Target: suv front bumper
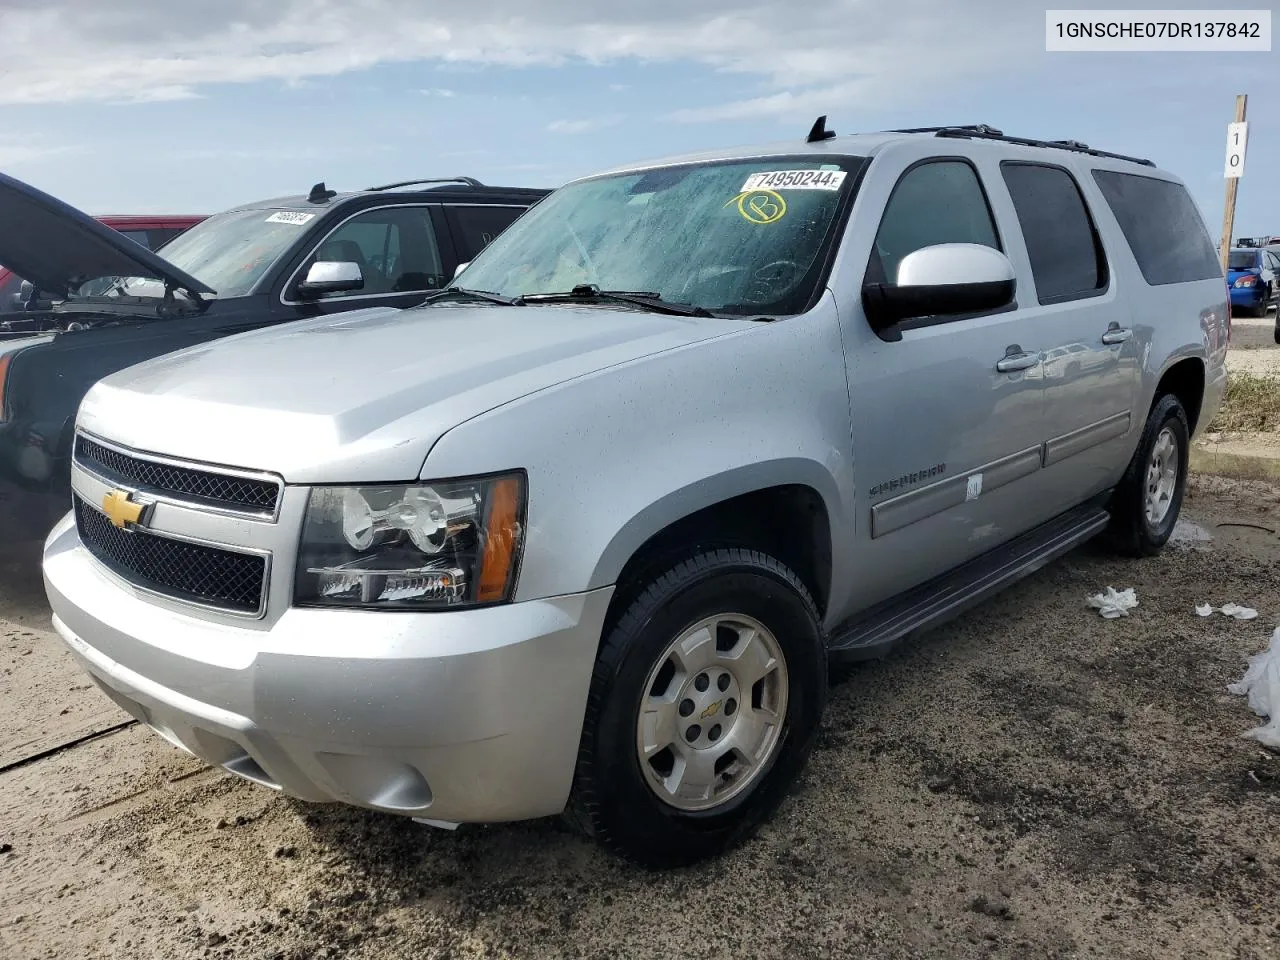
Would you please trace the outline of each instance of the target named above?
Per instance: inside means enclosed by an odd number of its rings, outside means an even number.
[[[273,620],[230,625],[160,606],[107,572],[80,543],[71,516],[57,524],[45,544],[44,575],[55,627],[87,672],[114,702],[168,740],[206,762],[304,800],[343,802],[388,812],[454,822],[498,822],[557,814],[564,808],[572,782],[590,677],[612,589],[466,611],[421,613],[291,608]]]

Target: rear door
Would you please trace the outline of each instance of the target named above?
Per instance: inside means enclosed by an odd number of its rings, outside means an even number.
[[[1109,264],[1107,252],[1080,181],[1072,168],[1050,162],[1007,160],[1000,163],[1001,180],[1015,211],[1018,234],[1032,282],[1020,291],[1019,301],[1046,351],[1044,371],[1045,419],[1043,430],[1045,475],[1038,479],[1039,494],[1053,513],[1070,508],[1114,482],[1115,465],[1129,459],[1124,452],[1135,427],[1140,430],[1142,418],[1133,410],[1141,382],[1141,365],[1151,332],[1135,325]]]

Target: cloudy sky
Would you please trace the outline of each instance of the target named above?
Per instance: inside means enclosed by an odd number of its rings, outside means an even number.
[[[760,0],[519,0],[271,0],[0,0],[0,168],[91,212],[210,212],[257,198],[304,191],[317,179],[343,190],[396,179],[466,174],[494,183],[549,186],[612,164],[694,149],[803,135],[819,112],[841,133],[900,126],[985,122],[1027,137],[1078,139],[1106,149],[1150,157],[1187,180],[1216,238],[1222,217],[1225,132],[1237,93],[1249,93],[1250,149],[1237,209],[1237,236],[1280,231],[1280,54],[1045,53],[1044,6],[1019,0],[807,0],[786,5]],[[1243,6],[1199,0],[1198,8]]]

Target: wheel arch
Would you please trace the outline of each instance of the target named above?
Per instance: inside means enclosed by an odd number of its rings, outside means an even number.
[[[610,615],[625,607],[638,586],[661,565],[701,545],[734,545],[760,549],[791,568],[806,586],[824,615],[831,593],[833,529],[842,513],[835,480],[820,463],[804,459],[781,459],[741,467],[711,476],[665,494],[621,525],[598,559],[592,578],[593,585],[616,584]]]
[[[1173,359],[1160,374],[1149,408],[1153,410],[1162,395],[1171,394],[1178,398],[1187,416],[1191,436],[1196,434],[1203,405],[1206,383],[1206,366],[1204,360],[1197,355]]]

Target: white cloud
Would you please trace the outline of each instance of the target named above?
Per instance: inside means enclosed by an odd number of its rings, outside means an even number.
[[[13,168],[31,165],[45,160],[49,157],[81,152],[83,148],[78,146],[49,144],[36,140],[0,140],[0,168]]]
[[[428,88],[419,90],[419,93],[425,96],[448,99],[456,97],[456,91],[445,88]]]
[[[556,120],[547,125],[547,131],[570,134],[578,134],[597,130],[616,125],[624,119],[623,115],[616,114],[606,116],[572,120]]]
[[[197,96],[214,85],[268,81],[291,83],[363,70],[382,63],[434,62],[439,69],[466,70],[485,65],[525,66],[582,63],[691,61],[745,77],[741,99],[713,107],[688,102],[675,119],[751,118],[797,109],[878,103],[883,98],[900,99],[938,84],[1009,71],[1023,57],[1043,54],[1042,15],[1019,0],[904,0],[887,7],[874,0],[813,0],[791,12],[760,0],[651,0],[646,5],[594,4],[586,0],[479,0],[460,6],[406,4],[400,0],[200,0],[114,0],[4,0],[0,31],[5,40],[5,82],[0,87],[0,104],[177,100]]]

